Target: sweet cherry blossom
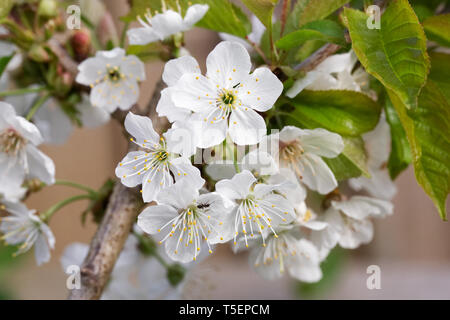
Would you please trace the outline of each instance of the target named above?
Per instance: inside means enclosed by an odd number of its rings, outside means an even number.
[[[178,33],[188,31],[194,25],[203,18],[210,6],[206,5],[198,4],[193,5],[188,8],[183,19],[180,13],[169,9],[167,10],[163,1],[163,13],[156,13],[153,17],[150,12],[149,12],[144,15],[145,20],[138,16],[138,20],[142,26],[141,28],[136,28],[126,31],[131,45],[144,45],[153,42],[163,40]]]
[[[258,143],[266,133],[266,126],[264,120],[256,111],[261,112],[269,110],[279,97],[283,89],[282,83],[268,68],[262,67],[257,69],[250,74],[251,68],[251,60],[247,51],[240,43],[224,41],[218,44],[214,50],[207,56],[207,72],[205,77],[200,73],[185,73],[172,88],[177,93],[170,96],[176,107],[190,110],[195,113],[191,118],[191,126],[195,133],[197,146],[201,148],[211,147],[222,142],[228,133],[233,141],[239,145],[248,145]]]
[[[129,152],[116,168],[116,175],[126,187],[133,187],[142,184],[142,194],[145,202],[150,202],[156,199],[159,192],[165,188],[172,185],[176,181],[187,179],[197,188],[201,188],[204,183],[197,168],[193,166],[188,158],[180,156],[173,152],[174,148],[171,141],[159,136],[153,128],[152,122],[149,117],[139,116],[129,112],[125,120],[125,128],[132,137],[130,140],[143,150]]]
[[[290,203],[285,197],[281,195],[285,189],[290,187],[289,182],[271,185],[263,183],[258,183],[254,175],[249,170],[245,170],[237,174],[231,179],[225,179],[216,183],[216,191],[226,199],[232,208],[231,214],[232,218],[228,220],[234,232],[234,243],[237,244],[237,238],[241,233],[247,247],[248,245],[248,240],[261,234],[264,246],[267,234],[273,233],[277,238],[276,227],[282,224],[289,224],[295,217],[294,209]]]
[[[322,62],[313,70],[307,73],[306,76],[296,81],[286,93],[288,97],[292,98],[299,94],[303,89],[316,90],[330,90],[334,89],[358,91],[367,93],[373,96],[367,87],[369,83],[368,78],[368,74],[361,68],[359,68],[354,71],[354,67],[357,61],[356,56],[352,50],[347,53],[333,55],[327,58]]]
[[[54,183],[55,168],[52,160],[40,151],[37,147],[43,140],[41,135],[36,126],[22,117],[16,115],[14,108],[9,104],[0,101],[0,182],[0,192],[6,195],[11,193],[11,190],[17,190],[26,179],[36,178],[45,183],[50,184]]]
[[[16,254],[21,254],[27,252],[31,247],[35,247],[34,252],[37,265],[40,265],[49,261],[51,256],[51,250],[54,249],[55,241],[54,235],[45,222],[43,222],[37,214],[35,210],[29,210],[23,203],[13,203],[6,201],[0,199],[1,205],[0,209],[6,211],[9,215],[1,218],[0,231],[4,235],[0,238],[10,245],[20,245]]]
[[[218,194],[214,193],[199,194],[198,188],[190,185],[189,181],[184,179],[165,189],[159,193],[156,199],[158,205],[147,207],[138,217],[138,226],[147,233],[152,234],[162,233],[162,238],[159,242],[161,245],[164,241],[167,255],[174,260],[185,263],[195,260],[201,252],[202,244],[205,243],[210,253],[212,253],[212,245],[229,241],[232,237],[230,223],[226,222],[230,219],[230,213],[225,207],[222,197]]]
[[[317,191],[322,194],[328,193],[337,187],[337,182],[332,171],[321,157],[333,158],[340,154],[344,146],[342,138],[339,135],[320,128],[311,130],[298,128],[293,126],[286,126],[279,132],[266,137],[260,145],[260,149],[268,151],[279,163],[279,168],[287,168],[294,172],[298,180],[313,190]]]
[[[277,232],[278,236],[270,235],[266,241],[266,245],[255,246],[252,250],[249,258],[256,271],[263,277],[271,280],[282,277],[287,272],[291,276],[303,282],[318,282],[322,277],[322,272],[320,268],[320,263],[319,252],[312,242],[303,238],[294,230],[292,226],[282,228]]]
[[[261,41],[263,35],[266,30],[266,28],[262,22],[254,15],[252,15],[250,21],[251,19],[252,31],[246,37],[249,41],[255,43],[253,44],[259,45]],[[241,44],[249,51],[253,50],[252,45],[247,41],[239,37],[230,34],[224,33],[219,33],[219,35],[223,40],[237,42]]]
[[[78,67],[79,72],[76,78],[77,82],[84,85],[90,86],[91,90],[90,98],[91,104],[95,107],[102,108],[111,113],[118,108],[122,110],[127,110],[137,102],[139,95],[139,91],[138,82],[146,79],[144,65],[135,55],[126,55],[124,49],[118,48],[109,51],[98,51],[95,57],[89,58],[83,61]]]
[[[329,249],[333,248],[337,244],[344,248],[350,249],[354,249],[363,244],[369,243],[373,237],[373,225],[369,218],[382,218],[393,213],[393,205],[387,201],[364,196],[354,196],[346,201],[331,201],[331,206],[323,215],[323,220],[328,223],[328,227],[321,231],[316,231],[312,233],[311,239],[319,248],[323,247]]]

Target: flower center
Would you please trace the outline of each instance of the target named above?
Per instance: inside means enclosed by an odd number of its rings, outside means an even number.
[[[27,142],[24,138],[17,133],[14,129],[10,128],[11,129],[7,129],[1,133],[0,134],[0,147],[1,151],[9,155],[16,155],[23,149]]]
[[[108,79],[112,82],[116,82],[120,80],[123,76],[121,72],[120,71],[118,66],[113,66],[115,67],[108,67],[107,72]]]
[[[236,99],[234,93],[230,90],[224,90],[224,91],[220,96],[222,103],[226,105],[233,105]]]

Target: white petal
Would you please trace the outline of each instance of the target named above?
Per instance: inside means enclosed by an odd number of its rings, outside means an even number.
[[[166,131],[163,135],[167,143],[167,150],[172,153],[181,155],[185,157],[189,157],[195,154],[196,150],[196,138],[193,131],[188,122],[178,121],[173,123],[172,127]]]
[[[303,149],[307,152],[313,153],[319,156],[323,156],[329,158],[333,158],[340,154],[344,148],[344,144],[341,136],[337,134],[321,128],[311,130],[303,129],[300,138],[300,142]]]
[[[279,140],[287,144],[296,140],[303,135],[304,130],[296,127],[294,126],[285,126],[281,131],[279,134]]]
[[[49,185],[53,184],[55,180],[55,166],[53,160],[47,156],[34,146],[32,145],[27,145],[26,150],[27,154],[28,168],[29,172],[29,176],[37,178],[41,181]]]
[[[198,188],[187,179],[183,179],[171,186],[166,188],[159,193],[156,199],[159,204],[164,204],[173,207],[178,210],[185,209],[192,204],[195,199],[199,196]]]
[[[143,151],[132,151],[127,154],[122,160],[116,168],[115,171],[116,176],[121,179],[122,184],[128,187],[134,187],[142,183],[145,175],[143,174],[138,175],[137,172],[142,170],[146,163],[144,163],[145,155],[146,153]]]
[[[218,120],[221,113],[220,109],[216,108],[217,109],[208,110],[204,112],[200,113],[194,113],[191,117],[189,122],[194,140],[196,146],[200,148],[207,148],[215,146],[221,143],[225,140],[227,131],[227,119]],[[213,119],[216,118],[216,121]]]
[[[143,210],[141,214],[138,217],[137,225],[145,232],[149,234],[157,234],[160,229],[169,221],[178,215],[177,211],[173,207],[165,205],[153,205],[155,206],[150,206]]]
[[[370,216],[375,217],[384,217],[393,213],[393,206],[391,202],[387,201],[364,196],[353,196],[350,200],[346,201],[332,201],[332,206],[336,209],[341,211],[350,217],[354,219],[361,220],[365,219]]]
[[[156,110],[160,117],[165,117],[172,123],[176,121],[183,121],[187,120],[191,113],[191,111],[185,108],[176,107],[172,99],[172,95],[176,94],[178,92],[170,87],[162,90],[160,99],[157,105]]]
[[[76,81],[81,84],[86,85],[94,84],[97,79],[101,78],[105,75],[106,69],[106,64],[107,62],[102,59],[96,57],[92,57],[85,60],[80,64],[78,65],[78,69],[79,73],[77,74]]]
[[[367,219],[365,220],[355,220],[350,218],[350,221],[347,221],[347,224],[351,223],[351,226],[348,225],[343,231],[340,236],[339,241],[339,245],[344,248],[349,249],[354,249],[358,247],[362,244],[367,244],[372,240],[373,236],[373,225],[371,221]]]
[[[236,174],[231,180],[227,179],[222,180],[216,183],[216,191],[221,195],[231,200],[242,199],[246,198],[249,193],[251,185],[256,182],[255,178],[249,171],[245,170],[240,173]]]
[[[328,57],[315,68],[315,70],[320,71],[327,73],[337,73],[342,71],[347,70],[351,71],[356,61],[356,57],[352,51],[347,52],[349,53],[337,54]]]
[[[257,69],[250,75],[246,79],[241,82],[242,87],[239,90],[239,97],[244,105],[261,112],[264,112],[272,108],[272,107],[283,91],[283,84],[267,67],[262,67]]]
[[[306,158],[305,154],[300,160],[301,166],[303,168],[302,173],[302,182],[306,184],[310,189],[317,191],[322,194],[326,194],[334,190],[337,186],[337,182],[335,178],[333,173],[326,163],[319,157],[313,154],[309,154]]]
[[[289,271],[290,275],[301,281],[306,282],[315,282],[319,281],[322,277],[322,273],[320,267],[320,263],[319,252],[315,246],[309,241],[305,239],[301,239],[298,243],[297,248],[297,253],[293,260],[289,265]]]
[[[10,157],[4,153],[0,153],[0,193],[8,200],[20,199],[23,194],[24,189],[21,188],[25,176],[25,172],[23,167],[16,157]]]
[[[183,31],[183,22],[182,18],[180,14],[172,10],[168,10],[163,13],[155,15],[151,20],[152,25],[155,32],[159,35],[161,40],[166,38],[171,35]]]
[[[199,74],[186,73],[182,76],[173,90],[177,93],[172,95],[172,99],[176,107],[189,109],[195,112],[200,112],[215,107],[217,97],[216,88],[211,80]]]
[[[269,153],[263,152],[258,149],[250,152],[241,160],[241,168],[253,172],[257,172],[258,175],[275,175],[278,171],[278,167],[275,161]]]
[[[146,79],[145,69],[145,65],[144,64],[137,56],[133,55],[129,55],[123,58],[122,58],[119,64],[119,66],[120,72],[129,78],[134,79],[137,81],[142,81]]]
[[[125,119],[124,125],[128,133],[135,138],[137,142],[142,143],[147,143],[151,145],[155,144],[159,144],[160,140],[160,137],[153,128],[152,121],[149,117],[136,115],[129,111]]]
[[[92,106],[87,98],[83,95],[82,102],[77,105],[77,108],[80,113],[80,119],[84,127],[93,128],[104,124],[110,120],[110,116],[108,112],[101,108]]]
[[[196,59],[191,56],[183,56],[176,59],[169,60],[165,65],[162,77],[164,81],[168,86],[172,86],[176,84],[184,74],[189,73],[200,73],[200,68]]]
[[[321,73],[316,71],[311,71],[306,74],[306,76],[295,81],[291,88],[286,92],[286,96],[290,98],[294,98],[296,96],[307,87],[317,80],[321,75]]]
[[[127,34],[129,40],[129,44],[132,45],[145,45],[152,42],[155,42],[160,40],[160,38],[159,34],[155,32],[156,31],[152,28],[146,27],[143,27],[139,28],[128,29]]]
[[[215,83],[224,88],[230,89],[248,76],[251,69],[251,61],[247,50],[240,44],[236,42],[231,42],[225,41],[218,44],[212,52],[208,56],[206,61],[207,69],[207,76]]]
[[[189,7],[183,20],[183,25],[184,25],[183,29],[186,30],[190,29],[196,23],[201,20],[208,10],[210,6],[206,5],[196,4]]]
[[[144,202],[150,202],[156,200],[157,197],[160,191],[166,188],[171,186],[174,182],[169,170],[163,169],[159,170],[155,168],[156,169],[149,170],[147,174],[144,176],[143,181],[142,188],[143,192],[142,193]]]
[[[184,157],[181,157],[171,160],[170,169],[174,176],[176,181],[185,180],[189,182],[190,187],[196,189],[200,189],[204,185],[205,181],[201,176],[200,170],[197,167],[193,166],[189,159]]]
[[[371,178],[362,177],[354,178],[348,180],[349,184],[354,190],[358,191],[362,189],[366,190],[371,196],[382,199],[387,200],[391,200],[395,195],[397,191],[396,185],[391,179],[387,170],[388,169],[378,170],[369,170]]]
[[[267,130],[265,122],[263,118],[257,113],[252,109],[242,109],[238,108],[233,110],[230,117],[229,126],[229,134],[233,142],[239,145],[251,145],[259,143],[266,134]]]
[[[65,143],[73,131],[73,127],[72,123],[66,114],[62,110],[58,103],[55,99],[51,99],[43,106],[38,110],[33,118],[34,122],[39,129],[46,143],[57,144],[61,144]]]

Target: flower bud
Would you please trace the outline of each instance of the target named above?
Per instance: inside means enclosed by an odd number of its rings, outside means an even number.
[[[79,61],[85,60],[88,56],[90,51],[91,45],[91,38],[88,32],[84,30],[77,30],[72,36],[70,40],[70,42],[76,56],[76,60]]]
[[[39,4],[38,13],[39,16],[46,17],[52,17],[56,16],[58,12],[57,9],[57,2],[54,0],[41,0]]]
[[[184,267],[179,264],[173,264],[167,268],[167,278],[170,284],[174,287],[176,286],[183,281],[186,271]]]
[[[44,48],[43,46],[37,44],[33,44],[30,49],[28,54],[31,59],[36,61],[39,62],[45,62],[49,61],[49,57],[50,58],[48,53]]]

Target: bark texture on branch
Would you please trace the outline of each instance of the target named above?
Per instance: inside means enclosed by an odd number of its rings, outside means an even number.
[[[70,300],[80,300],[99,299],[107,283],[113,269],[116,261],[122,251],[123,247],[137,216],[143,207],[142,198],[138,188],[127,188],[118,181],[115,186],[109,201],[105,215],[102,220],[94,237],[91,242],[88,254],[81,267],[81,288],[72,290],[69,296]],[[143,115],[149,115],[152,120],[156,131],[161,133],[167,129],[168,124],[165,118],[158,118],[156,112],[156,105],[159,100],[161,91],[164,87],[164,83],[160,80],[156,86],[154,93],[150,102],[144,110],[140,110],[135,106],[132,111],[135,113]],[[112,116],[122,125],[127,112],[119,111]],[[129,142],[129,151],[136,150],[135,144]]]

